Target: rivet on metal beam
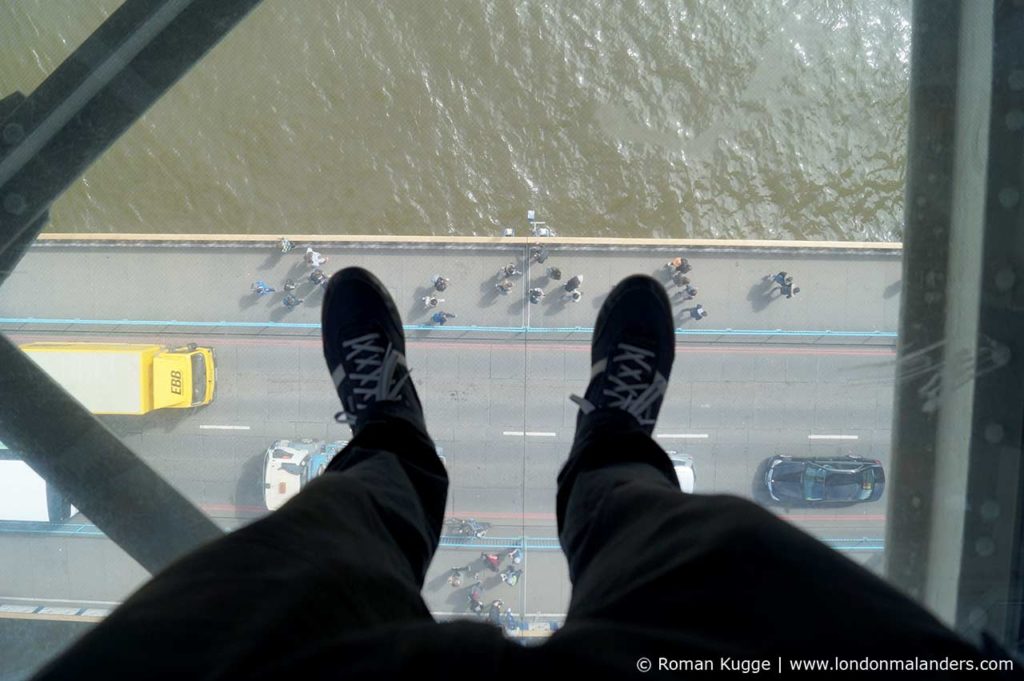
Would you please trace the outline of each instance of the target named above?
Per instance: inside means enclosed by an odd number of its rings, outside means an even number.
[[[995,276],[995,286],[998,291],[1003,292],[1010,291],[1014,286],[1016,278],[1014,271],[1009,267],[1004,267],[997,272]]]
[[[980,509],[980,513],[983,519],[987,521],[992,521],[998,518],[1000,514],[999,504],[995,501],[990,499],[983,502]]]
[[[1004,440],[1005,432],[1003,426],[997,423],[989,423],[983,430],[985,440],[990,444],[998,444]]]

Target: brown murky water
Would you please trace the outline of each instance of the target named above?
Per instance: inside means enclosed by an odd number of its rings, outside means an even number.
[[[53,211],[52,231],[492,234],[509,225],[523,230],[528,207],[561,235],[899,240],[901,232],[910,35],[910,0],[786,1],[691,0],[574,2],[465,1],[372,3],[361,0],[267,0],[166,96],[61,199]],[[29,92],[120,3],[108,0],[20,0],[0,4],[0,93]]]

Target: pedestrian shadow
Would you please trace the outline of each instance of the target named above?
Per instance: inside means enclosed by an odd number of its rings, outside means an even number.
[[[752,285],[748,293],[747,299],[751,304],[753,312],[759,312],[765,309],[777,296],[772,296],[772,288],[775,283],[770,280],[762,280]]]
[[[239,299],[239,310],[249,309],[257,305],[263,304],[265,307],[272,306],[275,302],[279,302],[283,297],[280,291],[275,291],[272,293],[257,297],[254,293],[247,293]]]
[[[496,284],[500,281],[496,275],[484,281],[480,287],[481,294],[480,305],[486,307],[493,305],[501,295],[496,288]]]
[[[886,287],[883,294],[883,298],[886,299],[892,298],[900,293],[902,288],[902,280],[899,280]]]
[[[283,322],[290,313],[294,311],[294,308],[289,308],[282,303],[278,307],[271,312],[270,317],[272,322],[279,323]]]
[[[695,323],[701,321],[693,317],[691,313],[692,310],[697,309],[695,304],[680,309],[674,313],[675,321],[677,325],[676,328],[681,328],[684,324]]]
[[[300,304],[304,307],[308,305],[319,305],[314,301],[310,302],[308,293],[304,294],[300,294],[296,290],[296,294],[303,301],[294,307],[290,307],[284,303],[285,299],[283,296],[279,305],[270,312],[270,321],[280,324],[284,322],[298,322],[298,320],[289,320],[289,316],[298,309]]]
[[[289,268],[286,278],[292,278],[298,280],[307,278],[310,270],[309,265],[302,259],[300,259]]]
[[[297,287],[295,294],[299,297],[304,299],[303,305],[307,307],[320,307],[322,303],[322,299],[324,294],[324,290],[320,285],[309,282],[301,289],[301,296]]]
[[[265,508],[265,501],[262,490],[264,454],[258,454],[251,457],[243,463],[232,503],[237,506],[253,506]]]
[[[672,269],[663,265],[650,273],[651,277],[659,281],[667,288],[672,279]]]
[[[433,286],[418,286],[413,294],[413,301],[404,318],[407,319],[414,319],[428,314],[431,310],[424,306],[423,298],[429,295],[435,295],[444,296],[436,293]],[[435,310],[440,308],[431,308]]]
[[[258,265],[258,269],[263,270],[270,269],[278,265],[282,259],[284,255],[280,250],[276,250],[276,251],[268,255],[260,265]]]
[[[432,591],[436,591],[445,586],[449,585],[448,579],[450,574],[447,570],[439,573],[436,577],[424,584],[424,587]],[[453,587],[452,591],[458,591],[461,587]],[[464,579],[463,584],[466,583]]]
[[[508,314],[521,316],[528,302],[527,298],[521,295],[513,302],[509,305],[507,310]]]
[[[451,589],[445,600],[449,607],[451,612],[456,612],[462,614],[471,614],[469,606],[472,584],[468,585]]]
[[[562,287],[558,287],[552,292],[546,295],[545,300],[547,307],[545,311],[545,316],[551,316],[562,312],[570,302],[562,297],[566,293]]]

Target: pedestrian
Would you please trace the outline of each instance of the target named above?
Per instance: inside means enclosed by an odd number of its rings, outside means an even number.
[[[312,271],[308,277],[309,281],[315,285],[320,285],[325,288],[328,278],[322,270],[318,268]]]
[[[295,248],[294,244],[288,239],[282,236],[279,241],[279,246],[281,253],[288,253]]]
[[[522,570],[517,569],[510,565],[499,575],[504,583],[510,586],[514,586],[517,584],[518,580],[522,574]]]
[[[484,606],[482,600],[481,582],[477,581],[470,588],[468,596],[470,610],[476,614],[481,614]]]
[[[544,291],[539,288],[533,288],[529,290],[529,299],[531,303],[536,304],[540,303],[543,299],[545,295]]]
[[[283,287],[284,291],[291,292],[295,290],[297,286],[294,279],[289,278],[284,282]]]
[[[257,298],[274,292],[277,290],[268,285],[262,280],[257,280],[251,284],[251,289]]]
[[[677,271],[672,274],[672,280],[675,285],[680,288],[684,287],[690,283],[690,279],[681,272]]]
[[[448,582],[453,588],[457,588],[461,586],[464,574],[468,573],[470,570],[469,566],[465,566],[461,567],[454,567],[449,570]]]
[[[674,273],[678,272],[684,274],[690,271],[692,268],[689,262],[685,257],[678,256],[666,263],[665,267]]]
[[[436,308],[439,304],[445,302],[445,299],[440,299],[435,296],[430,295],[422,297],[422,300],[426,309]]]
[[[508,634],[511,634],[520,629],[516,618],[512,611],[511,607],[507,607],[504,614],[503,623],[505,629]]]
[[[513,277],[520,276],[522,273],[514,262],[510,262],[501,269],[498,274],[499,277]]]
[[[490,623],[500,627],[501,625],[501,619],[503,612],[504,604],[501,599],[496,599],[490,603],[487,616]]]
[[[768,275],[765,279],[769,279],[780,286],[784,285],[787,279],[793,280],[792,278],[786,271],[781,271],[773,275]]]
[[[435,290],[439,292],[443,292],[448,286],[451,280],[439,274],[434,274],[431,280]]]
[[[319,268],[329,260],[311,247],[308,246],[304,258],[306,263],[313,268]]]
[[[701,304],[697,304],[694,308],[691,308],[689,312],[691,317],[696,320],[700,320],[707,316],[707,312]]]
[[[789,277],[780,287],[780,293],[787,298],[791,298],[802,290],[798,287],[794,287],[792,277]]]
[[[482,552],[481,557],[493,572],[499,572],[502,557],[498,554]]]
[[[510,550],[507,555],[512,564],[517,565],[521,564],[523,557],[522,550],[518,547]]]
[[[440,311],[431,316],[431,321],[439,325],[445,325],[449,319],[455,318],[456,314]]]
[[[541,246],[535,246],[530,249],[530,261],[542,264],[549,258],[549,254],[546,248]]]
[[[581,300],[582,296],[582,290],[577,289],[570,292],[564,293],[562,297],[562,301],[577,303]]]
[[[284,297],[283,302],[284,306],[290,309],[295,307],[303,303],[305,299],[296,297],[294,294],[289,293]]]
[[[683,290],[676,292],[675,296],[680,297],[683,301],[687,301],[693,299],[697,295],[698,289],[690,284],[686,284]]]
[[[553,280],[561,280],[562,274],[560,268],[554,267],[550,267],[545,271],[548,277]]]
[[[501,295],[506,295],[512,290],[513,286],[513,282],[509,279],[502,279],[502,280],[496,284],[496,288]]]
[[[574,291],[579,288],[583,280],[583,275],[577,274],[568,280],[564,286],[565,291],[570,292]]]

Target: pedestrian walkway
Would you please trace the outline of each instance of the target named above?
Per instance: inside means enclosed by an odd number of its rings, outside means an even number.
[[[564,243],[554,239],[542,240],[550,255],[543,265],[528,262],[528,243],[465,243],[464,238],[429,242],[311,243],[328,260],[326,273],[354,264],[374,271],[390,289],[408,326],[432,326],[431,316],[441,310],[458,315],[445,326],[445,332],[474,329],[539,331],[589,329],[608,291],[624,276],[642,271],[664,280],[670,295],[677,291],[664,264],[682,252],[694,268],[687,275],[700,292],[689,302],[674,297],[677,326],[688,331],[743,330],[761,331],[885,333],[890,336],[897,329],[901,270],[900,251],[855,247],[848,249],[744,247],[741,241],[734,248],[658,245]],[[303,260],[306,243],[284,255],[275,244],[152,241],[117,244],[84,240],[76,242],[42,242],[30,249],[6,284],[0,314],[9,329],[13,320],[37,319],[126,320],[132,322],[225,323],[224,331],[243,331],[278,324],[292,331],[316,332],[322,293],[307,280],[311,268]],[[793,275],[801,293],[788,300],[763,279],[781,270]],[[438,309],[426,310],[421,299],[435,291],[430,280],[438,273],[452,280]],[[524,272],[507,296],[497,292],[498,270],[512,261]],[[562,285],[576,273],[584,276],[580,303],[562,301]],[[304,301],[293,308],[283,305],[283,283],[290,278],[301,284],[295,294]],[[279,292],[258,297],[249,288],[260,279]],[[538,304],[529,304],[528,289],[541,287],[548,295]],[[698,321],[688,311],[699,302],[708,316]],[[545,275],[548,267],[559,267],[564,277],[558,282]]]

